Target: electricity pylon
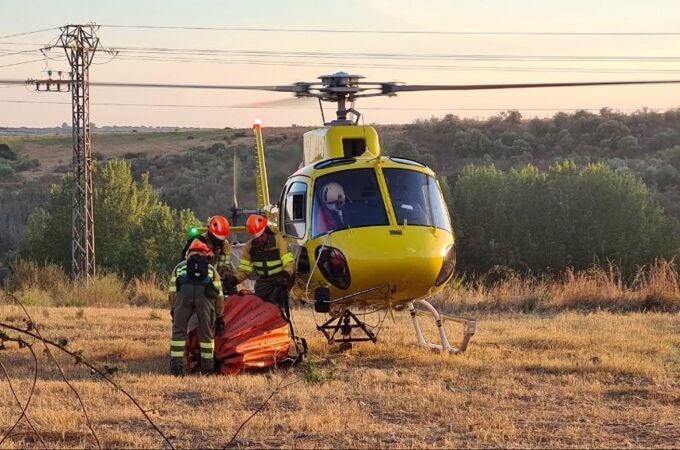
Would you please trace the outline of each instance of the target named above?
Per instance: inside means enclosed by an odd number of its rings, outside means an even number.
[[[90,281],[95,274],[95,245],[93,199],[91,135],[89,100],[89,67],[99,44],[99,39],[96,35],[97,25],[67,25],[62,27],[58,43],[55,47],[64,49],[71,71],[69,80],[32,80],[38,90],[53,91],[62,91],[62,84],[68,83],[72,98],[72,126],[73,148],[72,168],[73,176],[72,229],[72,251],[71,274],[73,280],[83,280]]]

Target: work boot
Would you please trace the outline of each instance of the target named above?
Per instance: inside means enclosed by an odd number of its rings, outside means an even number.
[[[214,373],[214,367],[215,369],[214,361],[212,358],[208,359],[204,358],[201,358],[201,373],[204,375],[210,375]]]
[[[171,358],[170,363],[170,373],[174,376],[184,376],[184,363],[183,358]]]

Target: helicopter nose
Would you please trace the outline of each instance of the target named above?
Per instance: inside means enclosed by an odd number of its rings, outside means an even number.
[[[359,233],[359,229],[353,231],[353,237],[344,242],[336,242],[336,267],[342,266],[337,259],[342,259],[347,272],[337,271],[336,275],[345,274],[346,285],[332,294],[337,298],[359,292],[371,291],[359,297],[379,301],[401,302],[429,295],[439,288],[453,273],[453,236],[443,230],[423,227],[403,227],[400,233],[377,233],[375,229]],[[337,288],[339,278],[334,279],[326,276],[328,271],[322,268],[322,274]]]

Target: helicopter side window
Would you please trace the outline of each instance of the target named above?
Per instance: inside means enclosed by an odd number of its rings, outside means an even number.
[[[293,182],[289,188],[285,199],[284,212],[284,224],[286,235],[301,238],[304,236],[306,229],[306,207],[307,185],[301,182]]]
[[[434,178],[424,173],[406,169],[384,169],[384,174],[392,203],[398,223],[410,225],[431,226],[451,231],[451,226],[448,212],[440,190]]]
[[[388,219],[377,178],[374,169],[352,169],[332,173],[320,177],[315,181],[312,209],[312,237],[316,237],[331,231],[369,226],[389,225]]]

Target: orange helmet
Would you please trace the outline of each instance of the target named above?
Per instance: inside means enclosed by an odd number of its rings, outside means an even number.
[[[254,214],[249,216],[246,223],[246,227],[249,235],[255,238],[261,236],[264,232],[268,224],[267,218],[261,215],[256,215]]]
[[[213,254],[212,250],[205,243],[198,239],[194,239],[190,245],[187,251],[187,257],[193,253],[199,253],[205,256],[212,256]]]
[[[208,227],[209,233],[218,239],[224,241],[229,237],[230,230],[230,226],[228,220],[223,216],[218,215],[211,217],[208,221]]]

